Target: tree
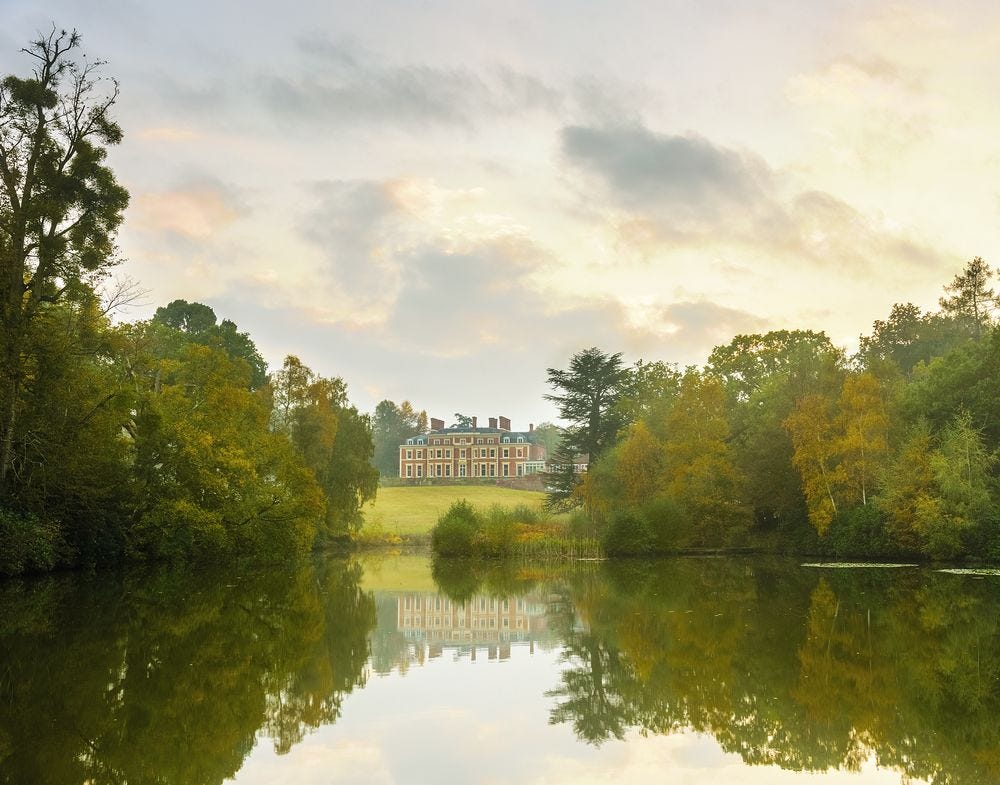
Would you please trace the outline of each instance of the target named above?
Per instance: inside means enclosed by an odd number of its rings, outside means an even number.
[[[801,475],[810,521],[821,535],[826,532],[838,510],[834,491],[839,489],[842,479],[835,463],[839,443],[830,414],[830,401],[821,395],[809,395],[800,400],[792,414],[786,419],[784,424],[791,437],[794,448],[793,463]]]
[[[351,533],[361,525],[361,505],[375,497],[378,484],[378,471],[371,463],[373,448],[371,421],[347,403],[347,387],[340,378],[325,378],[315,374],[296,357],[290,356],[285,359],[282,369],[274,374],[273,386],[274,406],[272,421],[276,429],[285,433],[315,477],[325,496],[326,508],[318,534],[317,545]]]
[[[940,298],[939,303],[944,313],[968,324],[977,338],[981,337],[985,328],[991,323],[991,317],[996,305],[996,295],[988,285],[994,273],[981,257],[977,256],[967,264],[963,271],[955,277],[944,289],[950,296]]]
[[[853,491],[855,498],[863,506],[867,505],[876,478],[881,470],[888,451],[888,417],[880,383],[871,372],[848,376],[845,380],[839,402],[839,415],[837,425],[840,435],[839,449],[843,476],[847,487]]]
[[[376,407],[372,420],[372,435],[374,447],[373,461],[381,476],[395,477],[399,476],[399,445],[417,433],[418,416],[408,400],[399,405],[389,400],[382,400]]]
[[[572,495],[578,481],[572,469],[578,455],[587,455],[589,463],[595,463],[616,441],[618,433],[624,423],[618,404],[622,396],[629,373],[623,365],[621,353],[608,354],[594,347],[574,354],[567,370],[547,368],[548,384],[557,391],[544,397],[558,406],[560,418],[569,423],[561,430],[562,442],[554,462],[558,468],[550,478],[550,484],[554,486],[549,498],[549,505],[555,507],[575,504]]]
[[[218,324],[214,309],[201,303],[177,299],[165,306],[157,308],[152,321],[183,333],[191,340],[207,345],[222,347],[231,359],[245,361],[251,369],[250,384],[251,389],[257,389],[267,381],[267,365],[248,333],[239,332],[236,324],[227,319]]]
[[[727,441],[730,431],[725,414],[725,394],[721,381],[713,375],[690,370],[682,378],[677,397],[665,423],[666,437],[662,482],[665,493],[682,506],[690,520],[696,546],[717,546],[730,544],[738,539],[750,525],[750,509],[741,502],[743,479],[733,464]]]
[[[468,429],[472,427],[472,423],[473,417],[465,415],[456,412],[454,415],[454,426],[459,428]]]
[[[153,322],[164,324],[174,329],[193,334],[203,333],[216,325],[217,319],[215,311],[209,306],[196,302],[189,302],[182,299],[171,301],[167,306],[158,307],[153,316]]]
[[[31,323],[52,303],[90,292],[93,284],[114,264],[114,238],[129,197],[105,162],[108,147],[120,143],[123,133],[110,114],[119,94],[117,82],[100,78],[101,61],[86,61],[81,65],[72,58],[81,43],[78,33],[53,29],[22,50],[33,60],[32,73],[26,78],[10,75],[0,81],[0,344],[0,495],[6,491],[14,452],[26,365],[30,362],[28,340]]]

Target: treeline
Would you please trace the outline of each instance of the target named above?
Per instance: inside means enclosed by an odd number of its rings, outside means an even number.
[[[281,369],[267,377],[266,367],[249,336],[227,320],[219,324],[211,307],[179,300],[159,309],[151,320],[114,326],[102,313],[94,294],[51,305],[37,320],[25,353],[32,362],[19,396],[10,481],[0,513],[0,571],[8,573],[66,565],[142,560],[227,560],[240,555],[284,559],[348,534],[361,524],[360,505],[375,495],[378,474],[370,465],[372,443],[369,419],[348,403],[343,381],[316,375],[296,357],[287,357]]]
[[[925,313],[912,304],[898,305],[861,340],[859,353],[849,357],[821,332],[783,331],[741,336],[714,350],[703,369],[648,362],[626,367],[619,356],[592,349],[574,355],[567,370],[549,369],[554,399],[568,423],[563,440],[571,451],[590,455],[590,470],[582,477],[558,470],[551,476],[553,507],[585,505],[610,554],[643,554],[684,549],[747,546],[777,550],[857,556],[1000,559],[1000,491],[996,454],[1000,444],[1000,331],[994,319],[996,298],[990,286],[993,270],[977,257],[947,286],[938,311]]]
[[[33,70],[24,78],[11,75],[0,80],[0,574],[121,560],[227,560],[244,555],[283,559],[346,534],[360,524],[360,507],[376,490],[370,421],[349,404],[343,381],[318,376],[293,356],[271,377],[251,338],[205,305],[178,300],[159,310],[151,321],[114,325],[108,315],[131,298],[129,286],[108,289],[109,274],[117,262],[115,239],[129,196],[106,163],[107,149],[121,141],[122,133],[111,114],[118,95],[117,82],[102,77],[100,61],[78,58],[79,34],[54,29],[25,48]]]

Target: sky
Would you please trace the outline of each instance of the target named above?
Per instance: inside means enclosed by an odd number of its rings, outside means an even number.
[[[115,113],[126,135],[109,160],[132,197],[119,238],[122,274],[149,290],[142,305],[122,317],[143,318],[174,298],[204,302],[249,332],[273,368],[293,353],[319,373],[343,377],[353,402],[369,412],[380,399],[407,400],[450,423],[453,413],[511,417],[516,429],[554,417],[544,373],[590,345],[637,358],[692,364],[737,334],[778,329],[820,329],[847,349],[898,301],[934,307],[943,287],[974,255],[1000,262],[1000,5],[991,2],[719,1],[386,2],[201,0],[0,0],[0,74],[28,70],[20,47],[51,24],[80,30],[88,57],[102,59],[122,89]]]

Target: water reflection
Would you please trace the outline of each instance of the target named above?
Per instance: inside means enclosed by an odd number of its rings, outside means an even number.
[[[0,652],[0,693],[4,709],[0,717],[0,781],[14,785],[33,783],[219,783],[237,773],[260,732],[272,739],[276,751],[285,752],[309,730],[337,720],[344,694],[366,683],[367,635],[375,623],[374,600],[358,590],[359,566],[333,563],[294,571],[243,575],[228,573],[182,575],[160,572],[115,576],[48,578],[37,583],[7,584],[0,588]]]
[[[594,744],[622,736],[628,727],[662,735],[688,730],[712,734],[725,751],[737,753],[748,764],[775,764],[790,770],[857,769],[874,755],[880,765],[936,783],[994,783],[1000,781],[1000,597],[997,582],[955,580],[920,569],[901,571],[856,570],[824,573],[774,564],[759,565],[716,559],[608,566],[601,575],[568,580],[565,590],[577,613],[561,620],[567,667],[553,697],[552,722],[571,722],[579,738]]]
[[[247,758],[263,738],[279,756],[295,749],[316,729],[348,728],[380,743],[355,717],[367,710],[375,717],[395,716],[420,748],[436,728],[406,719],[421,707],[397,698],[424,678],[432,695],[476,679],[500,701],[514,690],[512,679],[531,681],[519,712],[544,718],[534,748],[520,743],[517,755],[543,757],[556,733],[570,729],[579,741],[571,755],[593,766],[615,744],[696,732],[709,735],[748,765],[770,765],[793,771],[857,770],[873,758],[906,777],[941,783],[1000,782],[1000,580],[933,573],[928,570],[817,570],[778,560],[687,559],[530,569],[428,561],[421,558],[375,571],[353,561],[331,561],[294,570],[184,574],[156,571],[120,575],[76,576],[0,584],[0,783],[158,783],[209,785],[247,774]],[[462,692],[447,699],[464,722],[495,722],[498,715]],[[355,702],[374,676],[381,683],[366,709]],[[395,781],[412,781],[412,769],[401,763]]]

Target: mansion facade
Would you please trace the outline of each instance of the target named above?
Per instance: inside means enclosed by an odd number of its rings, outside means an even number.
[[[452,426],[445,429],[443,420],[432,418],[430,431],[407,439],[399,448],[399,475],[402,480],[489,478],[500,479],[524,476],[545,471],[545,447],[535,442],[533,425],[526,431],[512,431],[507,417],[489,418],[489,427],[478,427],[477,418],[472,417],[470,426]]]

